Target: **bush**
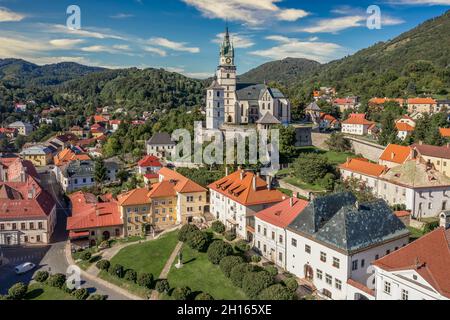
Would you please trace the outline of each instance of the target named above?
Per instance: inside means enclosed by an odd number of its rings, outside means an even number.
[[[183,287],[179,288],[175,288],[172,293],[172,297],[176,300],[188,300],[189,297],[191,293],[191,289],[188,287]]]
[[[184,225],[180,230],[178,234],[178,237],[179,241],[186,242],[188,238],[188,235],[193,232],[199,230],[197,226],[188,224],[186,225]]]
[[[251,265],[247,263],[242,263],[237,265],[232,268],[230,274],[230,278],[233,284],[238,287],[242,288],[242,281],[245,274],[253,271],[253,269]]]
[[[276,284],[262,290],[260,294],[259,295],[259,299],[262,300],[293,300],[294,298],[293,292],[288,289],[280,284]]]
[[[25,296],[28,290],[28,286],[24,283],[22,282],[18,282],[9,288],[8,293],[9,299],[16,300],[22,300]]]
[[[70,288],[67,286],[67,282],[65,282],[63,286],[62,285],[61,290],[69,294],[73,293],[75,289],[76,288]]]
[[[286,287],[289,291],[294,292],[297,290],[299,285],[298,284],[297,280],[294,278],[288,278],[284,280],[284,283]]]
[[[89,297],[89,293],[88,293],[87,289],[83,288],[79,288],[81,289],[77,289],[71,293],[77,300],[85,300]]]
[[[228,232],[225,232],[224,236],[227,241],[234,241],[236,239],[236,235],[235,232],[231,231],[226,231]]]
[[[231,245],[221,240],[217,240],[212,243],[207,250],[208,260],[214,264],[219,264],[221,260],[225,257],[230,255],[233,253],[233,249]]]
[[[47,280],[47,284],[53,287],[58,288],[62,288],[66,281],[66,277],[64,274],[58,273],[57,274],[51,275],[49,276]]]
[[[129,269],[125,272],[124,277],[124,279],[128,281],[133,282],[135,283],[137,279],[137,273],[133,269]]]
[[[39,271],[35,273],[34,279],[35,281],[43,283],[44,282],[48,279],[49,275],[50,274],[46,271]]]
[[[265,266],[265,271],[267,271],[271,276],[275,277],[278,273],[278,269],[274,266],[267,266],[266,268]]]
[[[91,252],[87,251],[85,251],[80,254],[80,258],[84,261],[86,261],[90,260],[92,256]]]
[[[266,289],[274,283],[274,278],[270,274],[265,271],[261,271],[259,272],[251,272],[245,274],[242,280],[242,288],[249,298],[256,299],[263,289]]]
[[[88,300],[106,300],[108,296],[106,295],[97,294],[93,294],[89,296]]]
[[[159,293],[167,293],[170,289],[170,287],[169,283],[166,279],[162,279],[157,282],[155,288]]]
[[[195,298],[195,300],[199,300],[210,301],[214,300],[214,299],[210,294],[206,293],[202,293],[198,294]]]
[[[209,242],[209,237],[206,233],[199,230],[197,230],[192,232],[187,235],[187,243],[189,247],[193,249],[201,252],[205,252],[207,250]]]
[[[96,264],[96,266],[98,269],[108,271],[108,270],[110,267],[110,262],[108,260],[104,259],[99,261]]]
[[[261,256],[257,255],[253,255],[251,258],[251,261],[254,263],[259,263],[261,260],[262,259]]]
[[[221,260],[219,264],[220,268],[224,274],[225,276],[229,278],[231,273],[232,268],[242,263],[243,261],[244,260],[240,257],[236,256],[226,256]]]
[[[142,287],[151,288],[153,283],[153,275],[149,273],[142,273],[138,275],[137,280],[137,284]]]
[[[109,268],[109,273],[112,275],[116,276],[120,278],[123,278],[124,276],[124,268],[123,266],[119,264],[116,264]]]
[[[225,226],[221,221],[217,220],[212,223],[212,225],[211,229],[215,232],[221,234],[224,232],[225,232]]]
[[[237,251],[242,252],[246,252],[250,250],[250,245],[244,240],[239,240],[235,245],[236,252]]]

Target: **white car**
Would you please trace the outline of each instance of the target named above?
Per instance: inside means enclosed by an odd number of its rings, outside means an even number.
[[[36,265],[35,264],[30,262],[25,262],[27,263],[24,263],[15,267],[15,270],[16,274],[23,274],[28,272],[35,268]]]

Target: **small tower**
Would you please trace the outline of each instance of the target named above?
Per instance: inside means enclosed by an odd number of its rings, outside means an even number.
[[[211,85],[207,88],[206,111],[206,129],[219,129],[224,122],[224,114],[225,116],[224,107],[224,94],[225,90],[224,87],[220,86],[215,78]]]

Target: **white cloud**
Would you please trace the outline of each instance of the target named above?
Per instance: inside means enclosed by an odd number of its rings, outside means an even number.
[[[0,7],[0,22],[15,22],[23,20],[26,17],[23,14],[14,12],[4,7]]]
[[[132,14],[123,13],[119,13],[111,16],[110,17],[110,18],[117,19],[125,19],[130,18],[135,16]]]
[[[248,48],[253,46],[256,44],[247,36],[236,33],[230,33],[231,40],[233,41],[233,44],[235,48]],[[215,39],[212,40],[213,43],[218,43],[218,44],[222,43],[225,35],[225,33],[221,33],[217,34]]]
[[[147,46],[145,48],[144,46],[144,51],[151,53],[156,54],[162,57],[166,57],[167,56],[167,52],[165,50],[158,48]]]
[[[127,51],[131,49],[129,45],[114,45],[111,47],[118,50],[122,50]]]
[[[393,4],[412,5],[441,5],[446,6],[450,5],[450,0],[390,0],[389,3]]]
[[[346,54],[344,47],[334,43],[305,41],[294,38],[289,38],[282,36],[269,36],[265,39],[277,42],[277,45],[271,48],[254,51],[250,54],[275,60],[280,60],[288,57],[299,58],[304,58],[314,60],[322,63],[327,62],[340,57]]]
[[[49,41],[50,45],[51,45],[56,48],[61,49],[71,49],[75,47],[75,46],[84,42],[84,40],[80,39],[54,39]]]
[[[275,4],[283,1],[281,0],[229,0],[225,1],[209,0],[181,0],[187,4],[194,7],[202,13],[204,17],[211,18],[219,18],[224,20],[228,20],[242,22],[249,25],[258,26],[274,20],[289,21],[295,21],[310,14],[309,13],[300,9],[281,8]]]
[[[147,41],[148,44],[166,48],[176,51],[179,51],[193,53],[199,53],[200,49],[196,47],[187,47],[185,42],[178,42],[172,41],[168,39],[160,37],[153,37]]]

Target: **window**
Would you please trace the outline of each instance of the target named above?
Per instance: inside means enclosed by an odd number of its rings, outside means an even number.
[[[283,261],[282,254],[280,251],[279,256],[279,261],[282,262]]]
[[[362,259],[361,262],[361,268],[364,268],[365,264],[365,259]]]
[[[352,261],[352,271],[354,271],[358,269],[358,260],[354,260],[356,261]]]
[[[291,240],[291,244],[293,247],[297,247],[297,240],[293,238]]]
[[[328,285],[332,285],[332,276],[328,274],[327,275],[326,273],[325,280]]]
[[[311,247],[309,245],[305,245],[305,252],[309,254],[311,253]]]
[[[333,267],[335,267],[339,269],[340,267],[340,260],[338,258],[334,257],[333,258]]]
[[[264,254],[267,250],[267,248],[265,244],[264,243],[263,250]]]
[[[260,241],[258,241],[258,245],[257,246],[259,250],[261,248]]]
[[[442,210],[446,210],[447,208],[447,201],[443,201],[442,204]]]
[[[272,240],[275,240],[275,232],[272,232]]]
[[[266,236],[267,234],[267,230],[268,229],[264,228],[263,235]]]
[[[30,223],[30,230],[34,230],[34,223]]]
[[[335,279],[335,285],[336,289],[341,290],[342,290],[342,281],[337,279]]]
[[[25,223],[21,223],[21,230],[25,230],[26,228],[26,224]]]
[[[4,224],[0,224],[0,230],[5,230],[5,225]]]
[[[43,229],[43,223],[42,222],[38,222],[38,229]]]
[[[384,292],[388,294],[392,293],[391,292],[391,284],[389,282],[385,281],[384,284]]]
[[[390,254],[390,250],[387,250],[386,253],[386,255]]]
[[[316,276],[318,280],[322,280],[323,278],[323,272],[321,270],[317,269],[316,271],[316,275],[318,276]]]
[[[378,260],[379,258],[379,254],[375,255],[375,260]]]
[[[326,253],[322,252],[320,252],[320,259],[322,262],[326,262]]]
[[[279,237],[279,243],[282,244],[283,242],[283,237],[281,234]]]
[[[401,299],[404,300],[409,300],[409,292],[407,290],[403,289],[401,291]]]
[[[261,233],[261,227],[259,224],[257,228],[258,228],[258,233]]]

